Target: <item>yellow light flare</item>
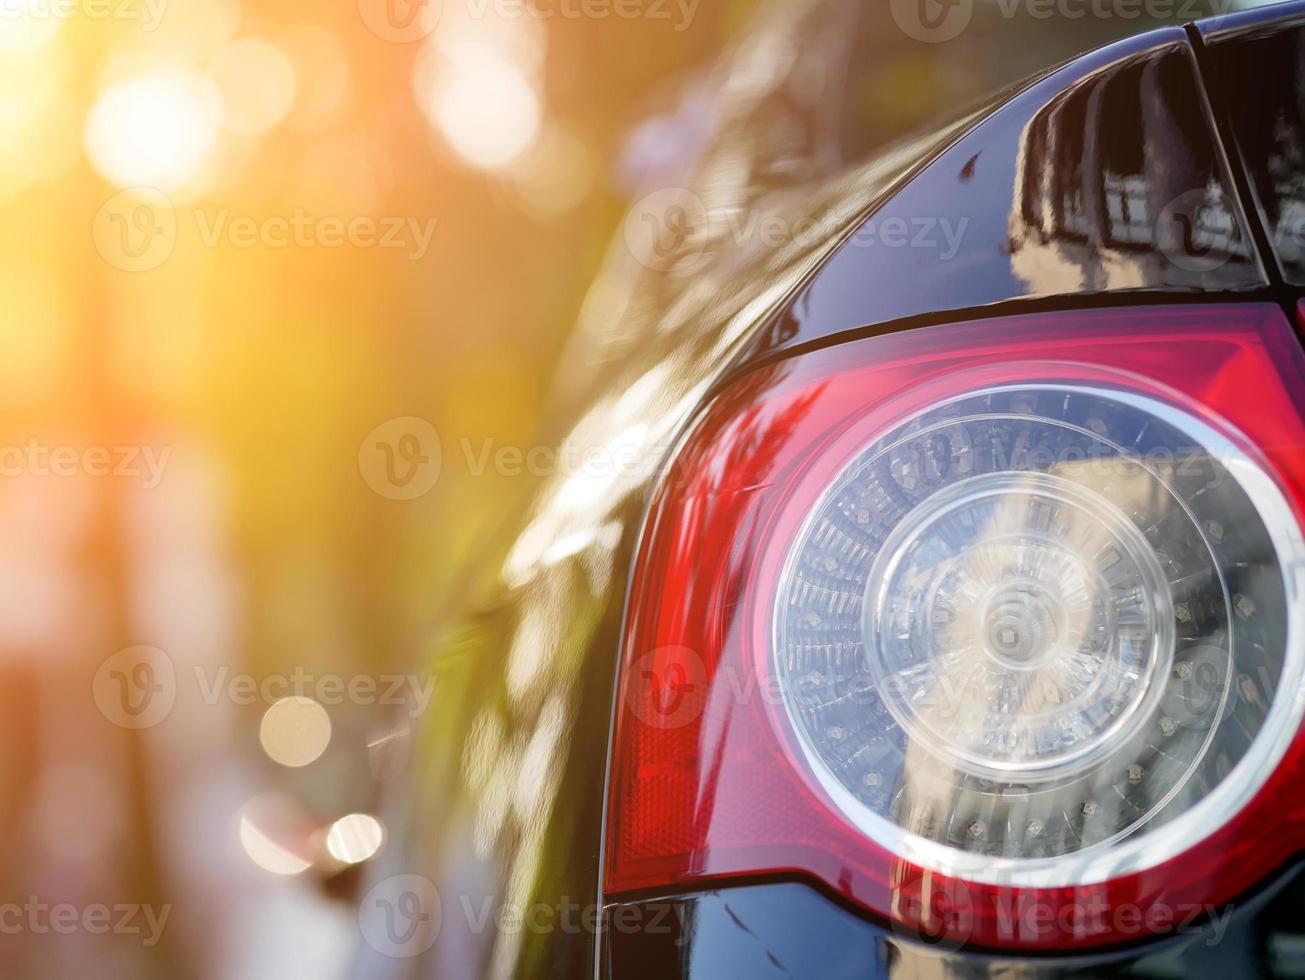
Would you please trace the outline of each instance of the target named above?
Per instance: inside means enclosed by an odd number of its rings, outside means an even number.
[[[65,174],[77,159],[81,108],[70,94],[73,59],[65,34],[37,49],[13,52],[0,49],[0,89],[6,93],[0,104],[0,197],[33,183],[54,181]],[[4,23],[0,20],[0,35],[4,30]]]
[[[216,147],[222,115],[220,98],[210,79],[182,66],[161,65],[114,83],[99,96],[88,115],[83,138],[91,162],[102,175],[120,187],[147,186],[166,191],[187,187],[199,174]]]
[[[495,170],[508,166],[530,147],[540,127],[542,106],[535,88],[518,67],[501,54],[483,49],[473,58],[460,58],[428,73],[435,76],[417,90],[423,110],[451,148],[466,162],[480,169]]]
[[[59,31],[63,23],[63,18],[51,16],[35,16],[30,12],[23,10],[23,2],[0,2],[0,52],[31,52],[49,43]]]
[[[232,131],[246,135],[260,133],[270,129],[283,119],[294,105],[297,88],[296,70],[289,57],[273,43],[256,38],[240,38],[224,46],[215,61],[213,71],[225,110],[224,125]]]

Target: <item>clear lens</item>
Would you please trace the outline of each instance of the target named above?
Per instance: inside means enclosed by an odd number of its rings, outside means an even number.
[[[1096,764],[1150,715],[1173,652],[1173,617],[1163,571],[1143,532],[1104,496],[1088,492],[1062,476],[1007,471],[965,479],[934,494],[900,519],[872,566],[866,591],[865,647],[869,671],[891,714],[911,738],[962,772],[981,778],[1032,781],[1068,776]],[[957,681],[964,693],[947,691]]]
[[[1289,613],[1274,534],[1300,534],[1272,480],[1204,422],[1168,404],[1127,392],[1047,384],[980,392],[928,410],[878,438],[835,478],[793,546],[777,600],[776,666],[788,713],[811,766],[849,817],[899,851],[902,833],[958,851],[1020,859],[1053,859],[1147,834],[1196,807],[1238,806],[1263,776],[1247,757],[1253,742],[1280,738],[1269,712],[1282,683]]]

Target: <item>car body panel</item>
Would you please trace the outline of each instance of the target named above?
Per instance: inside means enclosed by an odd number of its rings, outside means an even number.
[[[890,929],[859,916],[807,885],[779,882],[657,898],[608,909],[601,977],[655,976],[661,980],[710,980],[727,975],[798,980],[844,977],[850,980],[1015,977],[1027,980],[1113,976],[1175,978],[1290,975],[1303,939],[1296,916],[1305,895],[1305,878],[1299,865],[1287,870],[1245,902],[1197,914],[1174,935],[1133,948],[1051,957],[1023,957],[986,953]]]
[[[368,896],[405,874],[431,881],[443,901],[428,948],[410,957],[362,944],[354,971],[372,977],[593,976],[601,961],[597,930],[582,923],[604,905],[599,872],[613,687],[631,568],[650,494],[665,460],[713,390],[754,363],[852,331],[914,317],[1038,297],[1071,303],[1094,291],[1124,301],[1140,289],[1200,298],[1208,288],[1253,293],[1267,282],[1236,204],[1229,210],[1242,249],[1214,267],[1193,272],[1144,247],[1110,256],[1098,229],[1068,249],[1043,227],[1021,229],[1021,247],[1011,252],[1011,216],[1046,210],[1020,197],[1039,182],[1014,178],[1040,150],[1037,123],[1054,115],[1067,86],[1090,90],[1133,71],[1150,144],[1168,160],[1184,144],[1198,147],[1165,192],[1189,193],[1202,174],[1229,188],[1181,30],[1162,31],[1107,48],[867,162],[821,150],[822,114],[809,105],[783,107],[808,142],[793,146],[793,126],[777,126],[773,97],[741,89],[755,52],[777,44],[794,52],[785,77],[796,78],[837,54],[849,3],[804,1],[787,6],[723,68],[712,112],[718,135],[675,189],[702,205],[707,222],[664,261],[642,266],[619,236],[588,302],[561,382],[563,417],[579,418],[558,429],[559,460],[600,458],[599,466],[563,465],[541,484],[527,516],[505,520],[503,545],[485,549],[502,570],[472,611],[444,630],[427,665],[438,681],[430,711],[394,739],[410,746],[407,770],[387,808],[391,841],[361,887]],[[929,269],[908,254],[887,284],[847,249],[851,235],[876,213],[920,214],[923,200],[936,215],[953,208],[978,222],[947,270]],[[778,245],[732,239],[720,221],[742,208],[794,222],[810,218],[825,234],[792,237]],[[1021,251],[1035,267],[1058,266],[1045,280],[1022,267]],[[537,909],[552,926],[536,929],[519,917]],[[578,928],[557,927],[562,915],[579,916]],[[1175,130],[1164,118],[1175,114],[1185,122]],[[928,289],[902,289],[912,278]]]
[[[1194,26],[1207,43],[1218,43],[1235,37],[1248,37],[1268,33],[1274,33],[1289,27],[1298,22],[1305,23],[1305,3],[1300,0],[1290,0],[1290,2],[1275,3],[1207,18],[1197,22]]]
[[[1305,8],[1287,25],[1271,31],[1258,21],[1246,25],[1239,31],[1224,31],[1211,42],[1211,71],[1227,105],[1238,107],[1229,114],[1229,131],[1241,164],[1249,177],[1248,189],[1282,276],[1290,285],[1305,286]]]
[[[748,357],[761,357],[867,326],[1017,301],[1152,292],[1253,291],[1268,284],[1216,138],[1186,33],[1170,28],[1119,42],[1067,65],[1027,88],[949,147],[918,176],[876,209],[765,331],[759,333]],[[921,232],[919,239],[898,239],[900,247],[883,246],[889,224]]]

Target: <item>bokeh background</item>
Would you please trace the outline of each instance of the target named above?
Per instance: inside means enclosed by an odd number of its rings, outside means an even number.
[[[530,466],[478,466],[487,453],[549,446],[565,424],[591,352],[567,341],[629,205],[710,139],[712,64],[787,5],[749,0],[646,0],[621,8],[572,0],[345,0],[0,0],[0,837],[0,902],[171,906],[161,938],[24,929],[0,934],[0,970],[14,976],[341,976],[358,930],[339,883],[384,844],[375,804],[393,765],[384,751],[392,710],[363,697],[327,705],[312,680],[400,674],[420,662],[440,624],[497,572],[501,532],[531,497]],[[995,89],[1109,39],[1231,3],[1171,3],[1172,16],[1127,18],[1008,17],[979,0],[971,29],[945,45],[912,41],[880,0],[864,5],[862,57],[843,80],[865,154]],[[437,434],[444,464],[413,499],[359,461],[378,427],[416,417]],[[145,728],[112,716],[99,698],[113,670],[163,667],[129,652],[143,646],[163,652],[176,696],[164,718]],[[299,693],[279,686],[240,696],[239,676],[309,680]],[[758,72],[784,51],[757,50]]]

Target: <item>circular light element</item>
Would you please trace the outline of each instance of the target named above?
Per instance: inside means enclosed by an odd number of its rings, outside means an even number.
[[[303,817],[289,798],[275,793],[253,798],[242,807],[239,819],[239,838],[243,849],[250,860],[264,870],[278,875],[289,876],[300,874],[312,866],[312,860],[306,846],[307,840],[303,833]]]
[[[1006,884],[1059,885],[1097,881],[1166,860],[1202,839],[1244,806],[1280,758],[1300,722],[1299,612],[1287,599],[1285,568],[1300,560],[1300,529],[1275,482],[1230,439],[1182,408],[1131,391],[1047,383],[983,390],[931,407],[874,438],[826,487],[791,547],[775,604],[774,663],[788,718],[811,771],[846,816],[893,853],[945,873]]]
[[[269,757],[281,765],[294,768],[306,766],[320,757],[327,747],[331,736],[331,723],[325,708],[315,700],[300,695],[279,699],[267,709],[260,724],[259,736],[261,745]]]
[[[162,66],[120,81],[100,94],[87,117],[83,140],[92,163],[102,175],[123,187],[146,185],[165,192],[189,186],[200,175],[217,143],[222,114],[221,100],[210,80],[180,67]]]
[[[227,43],[216,56],[213,72],[225,110],[223,120],[228,129],[243,134],[256,134],[272,128],[289,112],[295,103],[298,80],[294,64],[282,50],[271,42],[255,38],[242,38]]]
[[[521,71],[518,65],[501,54],[487,51],[474,57],[450,63],[435,78],[429,90],[419,88],[418,94],[427,116],[451,147],[465,162],[479,169],[496,170],[512,164],[531,146],[540,127],[542,112],[539,96],[530,78]]]
[[[345,864],[356,864],[368,860],[378,852],[383,842],[384,834],[382,825],[374,816],[362,813],[353,813],[336,820],[329,829],[326,840],[327,849],[333,858]]]
[[[902,518],[878,554],[866,588],[868,667],[894,719],[914,740],[959,770],[981,778],[1035,781],[1084,771],[1098,762],[1149,715],[1161,691],[1152,679],[1165,674],[1173,652],[1173,617],[1163,571],[1144,535],[1115,505],[1060,476],[1007,471],[965,479],[934,494]],[[961,681],[962,697],[930,698],[948,679]]]

